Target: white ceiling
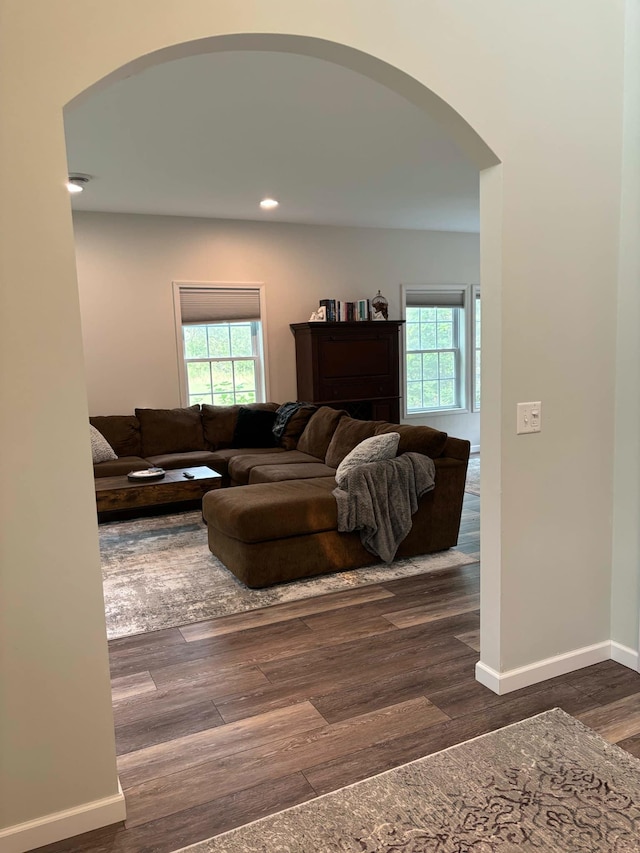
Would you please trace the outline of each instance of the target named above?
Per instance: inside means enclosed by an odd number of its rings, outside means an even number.
[[[188,58],[159,65],[118,82],[68,111],[65,117],[69,170],[94,176],[84,192],[72,198],[73,209],[84,210],[279,221],[301,223],[464,231],[479,231],[478,171],[429,117],[390,90],[354,72],[315,58],[266,52],[226,52]],[[262,213],[257,202],[269,195],[280,201],[277,211]]]

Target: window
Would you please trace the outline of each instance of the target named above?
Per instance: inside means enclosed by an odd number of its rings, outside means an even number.
[[[184,284],[175,283],[174,287],[181,383],[181,395],[184,405],[207,403],[215,405],[245,404],[264,401],[265,391],[261,299],[261,288],[257,286],[223,286]]]
[[[475,356],[474,367],[473,398],[473,411],[480,411],[481,387],[481,305],[480,292],[478,287],[473,287],[474,320],[473,324],[474,334],[474,352]]]
[[[479,368],[480,362],[479,339],[476,332],[480,324],[479,291],[472,328],[470,315],[472,287],[466,286],[423,286],[402,287],[405,313],[404,339],[405,343],[405,406],[407,415],[429,412],[465,410],[473,398],[473,408],[479,407]],[[476,363],[471,362],[472,353]]]

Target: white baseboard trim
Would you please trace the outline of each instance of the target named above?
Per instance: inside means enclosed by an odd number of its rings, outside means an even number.
[[[480,451],[480,445],[471,445],[470,450],[471,453],[479,453]]]
[[[118,793],[111,796],[0,830],[0,850],[4,853],[26,853],[42,846],[49,844],[112,824],[124,821],[126,817],[126,806],[122,789],[118,780]]]
[[[580,669],[612,658],[612,644],[609,640],[603,642],[565,653],[524,666],[500,673],[480,661],[476,665],[476,680],[497,694],[502,695],[538,683],[542,681]]]
[[[638,671],[640,662],[638,651],[632,649],[614,641],[611,641],[611,659],[635,671]]]

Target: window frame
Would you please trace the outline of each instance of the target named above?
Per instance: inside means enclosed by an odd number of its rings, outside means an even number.
[[[256,346],[258,351],[255,360],[257,371],[256,392],[257,402],[265,402],[269,397],[268,361],[266,323],[266,304],[264,282],[210,282],[172,281],[179,389],[181,406],[190,406],[189,395],[187,365],[191,360],[185,358],[180,296],[181,288],[194,289],[199,288],[204,290],[227,289],[232,288],[258,290],[260,303],[260,317],[258,321],[231,320],[219,322],[232,324],[236,322],[255,322],[257,326]],[[246,357],[212,358],[195,360],[204,362],[241,360]],[[202,323],[201,325],[215,325],[218,323]],[[254,336],[252,331],[252,341]]]
[[[481,305],[481,291],[479,285],[472,285],[471,290],[471,303],[472,307],[471,328],[472,332],[471,345],[471,387],[471,410],[475,413],[479,413],[481,408],[481,388],[480,391],[480,398],[477,402],[478,392],[475,364],[476,366],[476,355],[479,351],[481,359],[482,347],[482,316],[480,308],[480,339],[478,339],[477,330],[477,326],[478,306]]]
[[[479,286],[470,284],[443,284],[422,283],[418,284],[401,284],[401,309],[403,322],[402,333],[401,374],[403,393],[403,417],[408,420],[419,418],[447,415],[467,414],[473,412],[475,385],[472,360],[475,356],[474,328],[471,321],[475,321],[474,301],[474,288]],[[407,294],[419,291],[462,295],[462,321],[458,323],[459,334],[458,351],[458,362],[460,373],[458,377],[458,393],[460,405],[448,407],[428,408],[408,411],[407,376],[407,343],[406,324],[407,306]]]

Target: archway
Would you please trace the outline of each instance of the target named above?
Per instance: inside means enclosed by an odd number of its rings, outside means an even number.
[[[75,87],[80,89],[48,115],[49,128],[36,148],[41,160],[31,175],[36,183],[52,173],[60,175],[60,188],[46,199],[35,227],[47,249],[43,257],[55,258],[52,280],[63,283],[51,318],[50,341],[54,353],[51,366],[66,377],[63,384],[58,377],[49,387],[50,403],[58,396],[52,429],[64,449],[71,449],[66,463],[51,459],[44,467],[43,482],[53,484],[63,473],[66,477],[58,507],[46,506],[42,537],[55,530],[54,545],[74,540],[74,554],[66,580],[67,591],[73,591],[74,602],[67,601],[68,628],[62,631],[47,613],[47,594],[57,598],[52,587],[43,586],[41,600],[33,615],[39,629],[35,642],[60,654],[54,671],[65,680],[79,714],[69,716],[69,701],[51,708],[50,732],[59,739],[51,761],[58,764],[75,739],[74,753],[86,753],[75,779],[54,792],[45,784],[40,786],[40,796],[35,799],[24,796],[33,780],[25,778],[7,806],[15,824],[68,810],[90,802],[80,822],[75,814],[66,819],[45,820],[48,834],[36,836],[39,844],[118,820],[121,806],[113,770],[113,737],[109,718],[107,674],[103,630],[96,622],[101,605],[95,527],[92,511],[89,471],[83,448],[86,414],[81,362],[77,297],[72,280],[73,248],[68,205],[61,186],[65,170],[61,107],[101,87],[155,63],[212,50],[274,50],[304,53],[338,63],[371,77],[430,113],[438,115],[455,141],[485,172],[482,180],[483,240],[483,279],[488,305],[486,333],[493,343],[485,358],[485,372],[490,375],[492,358],[499,360],[499,298],[491,299],[492,280],[499,281],[500,191],[498,157],[453,107],[414,77],[376,55],[328,39],[271,33],[240,35],[214,35],[161,47],[123,64],[86,86],[79,77],[62,81],[55,94]],[[499,446],[497,407],[494,424],[483,415],[483,442],[494,432],[496,453]],[[35,538],[32,561],[46,545]],[[499,523],[494,523],[495,553],[499,553]],[[22,675],[13,681],[19,693],[26,689]],[[66,388],[69,407],[61,406],[62,389]],[[51,304],[44,299],[40,308],[45,316]],[[18,199],[23,190],[14,185],[12,198]],[[24,835],[30,846],[36,846],[33,835]],[[499,399],[499,386],[495,380],[494,401]],[[490,393],[491,381],[484,381],[485,393]],[[80,716],[83,722],[82,737],[78,737]],[[74,526],[64,515],[74,513]],[[489,413],[494,402],[487,396]],[[83,654],[78,655],[78,646],[83,644]],[[27,492],[34,481],[25,482]],[[15,596],[22,594],[18,583]],[[129,48],[135,54],[139,46]]]

